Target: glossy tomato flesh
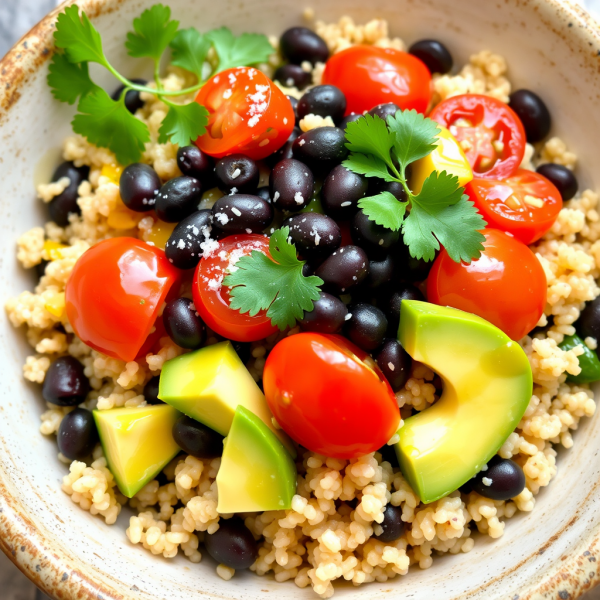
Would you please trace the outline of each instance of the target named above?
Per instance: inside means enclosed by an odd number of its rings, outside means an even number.
[[[229,267],[235,264],[238,259],[255,251],[268,255],[269,241],[265,236],[255,234],[229,236],[220,241],[218,248],[200,261],[195,271],[193,283],[193,297],[196,308],[206,325],[218,334],[235,341],[248,342],[263,339],[277,331],[264,310],[251,317],[249,313],[242,313],[230,307],[230,288],[222,285],[223,278],[227,276]]]
[[[444,248],[435,260],[427,281],[427,293],[428,301],[439,305],[452,307],[478,315],[495,325],[514,340],[518,340],[534,329],[542,314],[545,306],[547,290],[545,274],[537,258],[528,247],[508,234],[495,229],[484,229],[486,239],[481,257],[469,264],[453,262]]]
[[[159,310],[172,287],[179,283],[180,273],[166,258],[164,251],[133,238],[120,237],[100,242],[84,253],[75,265],[66,286],[65,295],[67,316],[77,336],[89,346],[109,356],[126,361],[133,361],[143,349],[150,349],[156,340],[150,333],[156,321]]]
[[[259,70],[249,67],[238,67],[223,71],[212,77],[199,91],[195,100],[210,112],[206,133],[196,140],[197,146],[211,156],[219,158],[235,153],[241,153],[255,160],[262,159],[279,149],[289,138],[295,123],[294,111],[289,100],[271,80]]]
[[[551,227],[556,220],[562,207],[562,199],[559,191],[547,178],[533,171],[519,169],[515,174],[502,181],[479,178],[469,183],[466,188],[467,193],[490,227],[510,233],[519,240],[528,245],[540,239]]]
[[[354,112],[359,114],[383,103],[395,103],[402,109],[414,109],[421,113],[425,112],[431,99],[431,74],[423,62],[410,54],[390,48],[382,48],[374,46],[356,45],[334,54],[327,62],[323,75],[322,83],[336,86],[344,92],[347,102],[346,115]]]
[[[310,333],[301,333],[286,338],[278,343],[269,355],[264,369],[263,380],[266,399],[277,422],[294,440],[311,451],[330,457],[345,459],[356,458],[375,451],[388,442],[397,431],[400,419],[398,405],[391,387],[370,356],[341,336]]]

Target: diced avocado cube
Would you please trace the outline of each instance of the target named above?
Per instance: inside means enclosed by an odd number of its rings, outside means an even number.
[[[131,498],[160,472],[181,450],[172,438],[172,427],[181,414],[169,405],[153,405],[139,408],[118,408],[107,410],[94,410],[94,417],[109,468],[113,474],[120,490],[126,497]]]
[[[265,397],[229,341],[225,341],[178,357],[166,362],[161,372],[158,398],[192,418],[215,430],[222,435],[228,435],[237,406],[241,404],[257,416],[275,433],[295,458],[295,449],[291,441],[282,430],[275,429]]]
[[[412,358],[427,365],[441,377],[444,387],[441,398],[431,407],[407,419],[399,432],[400,439],[395,448],[403,474],[424,503],[430,503],[454,491],[479,472],[499,449],[522,418],[532,395],[532,372],[527,357],[520,346],[492,324],[473,314],[420,301],[404,300],[402,304],[398,339]]]
[[[600,380],[600,361],[595,351],[589,349],[583,340],[577,335],[566,336],[563,341],[559,346],[563,351],[568,351],[579,345],[583,347],[583,354],[578,356],[579,364],[581,371],[578,375],[567,374],[567,381],[572,383],[581,384],[592,383]]]
[[[222,514],[289,509],[296,490],[296,468],[292,458],[278,438],[273,433],[255,414],[240,405],[236,410],[230,430],[225,442],[221,465],[216,478],[218,489],[218,512]]]

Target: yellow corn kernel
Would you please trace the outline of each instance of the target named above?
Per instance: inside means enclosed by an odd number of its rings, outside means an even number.
[[[101,176],[103,176],[111,180],[112,183],[119,185],[120,177],[124,168],[118,164],[116,165],[103,165],[101,172]]]
[[[42,255],[43,259],[50,261],[61,259],[64,257],[62,251],[64,249],[68,248],[68,246],[64,244],[49,240],[45,240]]]
[[[65,296],[64,292],[56,292],[45,304],[45,309],[51,314],[56,317],[60,318],[63,316],[65,309]]]
[[[167,242],[177,223],[168,223],[158,220],[154,222],[152,228],[147,232],[146,241],[153,243],[157,247],[164,250]]]

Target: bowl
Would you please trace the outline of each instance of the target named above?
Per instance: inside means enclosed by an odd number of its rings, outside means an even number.
[[[312,591],[245,572],[226,582],[215,576],[215,564],[206,556],[198,566],[181,559],[167,562],[126,541],[127,511],[112,528],[78,508],[59,488],[67,468],[56,460],[55,442],[37,433],[43,405],[38,387],[23,382],[20,369],[27,352],[24,339],[3,317],[0,327],[0,510],[0,546],[13,562],[45,592],[57,599],[88,600],[222,598],[235,600],[263,598],[292,599],[314,598]],[[374,2],[321,0],[316,7],[318,18],[333,22],[346,13],[362,23],[376,16],[388,18],[392,31],[408,41],[424,37],[442,38],[462,65],[472,53],[486,47],[507,57],[513,84],[537,90],[545,98],[554,117],[554,130],[582,157],[578,175],[584,186],[600,189],[600,172],[595,166],[600,125],[600,30],[588,16],[569,3],[555,0],[507,0],[489,3],[466,0],[378,0]],[[535,510],[508,520],[504,536],[496,541],[479,537],[471,553],[438,558],[432,570],[413,569],[401,579],[359,587],[337,585],[336,598],[428,600],[432,598],[486,600],[574,599],[600,581],[597,563],[600,558],[600,420],[598,416],[581,422],[573,449],[559,453],[557,477],[539,496]],[[45,82],[58,8],[26,35],[0,63],[0,297],[0,302],[34,285],[33,276],[18,266],[14,250],[18,235],[45,220],[40,201],[36,201],[34,184],[48,178],[62,138],[69,133],[72,108],[54,101]],[[194,0],[169,0],[175,18],[204,30],[227,23],[235,32],[254,31],[276,34],[297,23],[310,0]],[[78,0],[102,33],[106,52],[121,71],[135,76],[134,61],[125,56],[121,45],[134,17],[155,0]]]

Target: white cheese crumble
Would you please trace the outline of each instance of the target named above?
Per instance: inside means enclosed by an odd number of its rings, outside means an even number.
[[[235,215],[239,217],[241,217],[241,211],[235,207],[234,206],[231,210],[231,212]]]
[[[482,478],[482,482],[485,486],[489,487],[490,485],[491,487],[492,481],[490,478],[485,477]]]
[[[240,176],[241,172],[242,171],[238,168],[236,168],[231,175],[231,179],[235,179]]]
[[[300,205],[304,203],[304,199],[302,194],[300,193],[302,192],[296,192],[294,196],[294,199],[296,203]]]

